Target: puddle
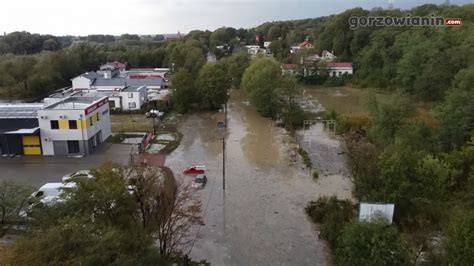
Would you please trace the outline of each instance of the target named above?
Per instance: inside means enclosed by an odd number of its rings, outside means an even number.
[[[155,140],[162,141],[174,141],[176,138],[174,134],[162,134],[157,136],[156,135]]]
[[[162,149],[166,147],[166,145],[162,144],[158,144],[152,143],[154,144],[150,144],[146,151],[147,152],[151,154],[155,154],[160,152]]]
[[[122,142],[122,144],[140,144],[143,138],[144,137],[138,137],[140,138],[136,137],[138,138],[124,138]]]

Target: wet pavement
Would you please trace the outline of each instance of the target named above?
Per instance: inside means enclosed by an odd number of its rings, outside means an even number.
[[[217,122],[223,120],[223,113],[205,113],[190,115],[182,121],[179,130],[184,135],[181,145],[166,160],[166,165],[170,167],[180,179],[191,179],[180,174],[182,169],[193,164],[206,164],[208,181],[204,189],[199,192],[202,196],[204,226],[195,229],[193,233],[196,240],[190,254],[194,260],[206,259],[214,265],[328,265],[325,243],[317,238],[317,230],[304,213],[304,208],[310,200],[315,200],[322,195],[336,195],[341,198],[350,198],[350,179],[338,178],[340,164],[331,167],[335,162],[328,160],[325,164],[329,170],[317,181],[313,180],[309,171],[304,169],[300,163],[292,163],[291,159],[294,154],[294,146],[291,139],[282,128],[275,127],[271,120],[262,117],[252,108],[243,103],[245,99],[241,92],[234,91],[229,102],[227,142],[226,149],[226,174],[225,211],[223,205],[222,158],[222,136],[217,127]],[[344,160],[337,155],[336,160]],[[321,145],[326,148],[335,146]]]
[[[49,182],[60,182],[62,176],[79,170],[96,168],[107,162],[112,162],[127,165],[130,161],[130,153],[133,146],[136,149],[135,145],[129,145],[105,143],[93,154],[82,158],[78,158],[62,156],[24,156],[12,158],[4,157],[0,157],[0,180],[5,179],[9,179],[37,187]]]

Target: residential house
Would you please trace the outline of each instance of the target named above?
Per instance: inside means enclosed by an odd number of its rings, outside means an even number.
[[[297,53],[299,50],[304,49],[308,49],[313,48],[313,44],[309,41],[307,40],[303,42],[291,47],[291,53]]]
[[[299,74],[299,66],[296,64],[282,64],[281,66],[282,74],[290,74],[292,75]]]

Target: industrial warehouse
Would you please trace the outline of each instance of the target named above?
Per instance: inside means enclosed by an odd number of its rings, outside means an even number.
[[[48,104],[6,104],[0,105],[0,154],[5,156],[28,155],[51,155],[84,156],[93,153],[111,134],[111,128],[108,99],[107,97],[82,97],[70,96]]]

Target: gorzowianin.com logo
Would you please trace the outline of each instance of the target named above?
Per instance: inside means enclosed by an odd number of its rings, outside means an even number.
[[[386,26],[445,26],[450,27],[461,26],[462,22],[460,18],[446,18],[439,16],[432,15],[427,17],[414,16],[412,17],[409,13],[404,17],[377,16],[364,16],[350,17],[349,20],[350,29],[356,29],[357,27]]]

